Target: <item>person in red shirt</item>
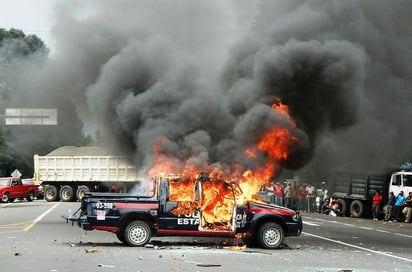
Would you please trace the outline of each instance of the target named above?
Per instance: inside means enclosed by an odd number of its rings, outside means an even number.
[[[378,216],[381,204],[382,204],[382,196],[379,191],[376,191],[375,194],[372,199],[372,210],[373,220],[377,221],[378,220]]]

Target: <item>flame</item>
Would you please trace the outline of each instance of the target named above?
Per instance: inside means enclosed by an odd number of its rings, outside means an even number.
[[[230,170],[219,167],[213,167],[207,170],[208,176],[198,175],[205,169],[198,169],[190,164],[185,164],[168,155],[161,152],[161,146],[168,139],[164,136],[160,137],[153,144],[154,163],[148,174],[153,175],[161,175],[165,173],[173,173],[182,172],[182,179],[169,179],[169,200],[177,202],[177,206],[170,212],[176,215],[200,214],[200,224],[203,229],[229,231],[233,228],[232,219],[235,205],[241,205],[251,200],[257,200],[256,193],[274,176],[280,172],[280,161],[288,159],[290,147],[299,139],[292,134],[291,129],[297,128],[295,122],[289,114],[287,106],[277,99],[272,106],[274,117],[282,120],[283,126],[275,125],[268,128],[263,132],[255,146],[250,147],[244,150],[245,156],[251,160],[257,159],[258,152],[263,153],[267,159],[265,163],[256,169],[245,169],[239,164],[232,165]],[[202,183],[200,191],[196,191],[198,181]]]

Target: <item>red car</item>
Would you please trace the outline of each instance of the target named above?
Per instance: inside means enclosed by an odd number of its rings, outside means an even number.
[[[32,184],[24,184],[20,178],[10,177],[0,178],[0,198],[2,203],[13,202],[17,198],[23,199],[24,197],[28,202],[33,201],[35,197],[40,197],[41,193],[36,185]]]

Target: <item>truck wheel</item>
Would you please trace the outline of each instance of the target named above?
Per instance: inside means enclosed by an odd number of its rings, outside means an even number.
[[[129,223],[125,230],[124,234],[124,238],[127,244],[131,246],[143,246],[150,240],[151,236],[151,230],[148,224],[142,221],[134,221],[130,223]]]
[[[339,198],[336,200],[340,208],[340,210],[339,215],[344,216],[345,216],[347,211],[347,207],[346,203],[344,199]]]
[[[358,200],[354,200],[351,204],[350,206],[350,210],[351,216],[357,218],[362,217],[362,216],[364,212],[364,206],[362,202]]]
[[[116,231],[116,235],[119,240],[123,243],[127,244],[127,243],[126,239],[125,241],[124,230],[119,230],[117,233]]]
[[[60,196],[61,201],[65,202],[69,202],[73,200],[74,196],[74,191],[72,187],[67,185],[60,187],[59,197]]]
[[[32,202],[34,199],[34,192],[32,191],[30,191],[27,197],[27,200],[28,202]]]
[[[10,198],[9,197],[9,193],[5,192],[7,193],[4,193],[2,199],[0,200],[4,203],[5,203],[9,202]]]
[[[80,187],[79,185],[76,191],[76,199],[80,201],[84,196],[86,192],[90,192],[90,190],[88,186],[82,185]]]
[[[58,189],[53,185],[48,185],[45,190],[44,193],[44,198],[47,200],[45,201],[52,202],[57,201],[59,200]]]
[[[279,247],[282,243],[284,239],[284,230],[279,224],[271,222],[269,222],[264,224],[259,228],[258,232],[258,236],[257,238],[261,247],[263,248],[270,249],[274,249]]]

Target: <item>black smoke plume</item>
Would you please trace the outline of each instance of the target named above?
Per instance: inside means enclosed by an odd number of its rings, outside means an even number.
[[[351,168],[380,167],[400,163],[411,149],[410,132],[412,70],[410,49],[412,45],[409,16],[412,10],[412,2],[399,0],[391,1],[251,1],[100,1],[69,1],[56,7],[57,21],[54,30],[57,34],[56,51],[37,83],[39,94],[49,98],[71,100],[77,107],[77,112],[91,129],[101,129],[112,145],[131,155],[142,170],[147,170],[153,161],[152,143],[160,136],[167,136],[159,151],[178,162],[190,162],[201,168],[213,163],[228,166],[239,162],[245,167],[257,167],[261,161],[251,160],[243,153],[271,124],[287,127],[300,140],[292,149],[289,159],[278,163],[287,168],[298,169],[312,162]],[[296,127],[273,117],[271,106],[278,98],[288,106],[290,114],[296,122]]]

